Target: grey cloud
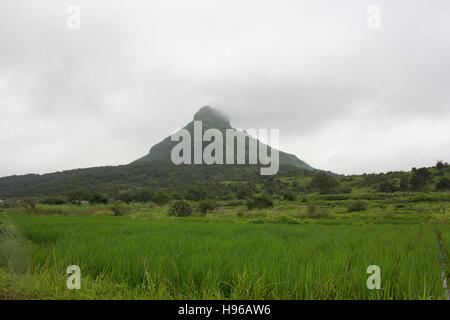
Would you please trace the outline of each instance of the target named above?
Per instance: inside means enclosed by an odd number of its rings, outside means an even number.
[[[356,0],[308,2],[290,0],[278,1],[239,1],[209,0],[98,1],[2,0],[0,15],[0,148],[7,151],[1,157],[0,176],[20,173],[53,171],[78,167],[127,163],[145,154],[151,146],[188,122],[199,107],[211,104],[228,114],[234,127],[280,128],[281,146],[316,167],[347,173],[407,169],[420,162],[428,164],[438,158],[450,159],[450,133],[450,94],[447,88],[450,78],[450,3],[446,1],[376,1],[381,8],[382,26],[380,31],[370,31],[365,27],[366,8],[374,2]],[[70,31],[66,28],[66,6],[76,3],[82,10],[82,30]],[[419,155],[415,150],[427,150]]]

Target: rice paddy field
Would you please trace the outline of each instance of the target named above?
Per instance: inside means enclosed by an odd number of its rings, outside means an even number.
[[[447,203],[417,203],[397,211],[371,204],[364,212],[344,213],[338,205],[328,211],[327,215],[307,214],[307,206],[301,204],[277,205],[269,211],[248,211],[238,207],[217,209],[215,213],[204,216],[178,218],[166,216],[164,207],[132,207],[130,213],[123,216],[113,216],[106,213],[107,207],[85,207],[86,213],[69,214],[71,209],[61,206],[57,213],[42,205],[38,214],[30,214],[16,210],[4,210],[0,215],[0,298],[7,299],[448,299],[448,288],[443,284],[448,274],[448,249],[450,245],[450,233]],[[72,264],[81,268],[81,290],[70,290],[66,287],[67,269]],[[370,275],[366,272],[369,265],[378,265],[381,271],[381,289],[368,289],[366,282]],[[430,212],[416,209],[430,207]],[[328,207],[321,203],[318,210]]]

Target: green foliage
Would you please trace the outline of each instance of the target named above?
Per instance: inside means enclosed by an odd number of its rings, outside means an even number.
[[[91,194],[89,198],[89,202],[93,204],[104,204],[108,203],[108,198],[104,195],[98,192],[95,192]]]
[[[313,178],[310,183],[311,188],[319,191],[319,193],[324,194],[328,194],[333,193],[335,192],[337,187],[338,187],[338,181],[333,177],[325,173],[320,173]]]
[[[425,187],[428,182],[430,179],[431,175],[429,171],[425,168],[423,168],[417,169],[413,168],[413,173],[410,182],[411,188],[414,190],[419,190]]]
[[[450,188],[450,180],[446,177],[444,177],[440,179],[440,180],[435,186],[437,190],[449,190]]]
[[[113,200],[111,207],[111,211],[113,212],[114,216],[122,216],[126,212],[126,208],[125,203],[119,200],[115,200],[114,202]]]
[[[444,163],[442,160],[438,160],[435,167],[439,170],[441,170],[447,167],[448,167],[448,163]]]
[[[266,208],[273,207],[273,202],[271,198],[265,195],[261,195],[259,196],[254,196],[248,199],[247,200],[247,207],[249,210],[254,209],[261,209]]]
[[[65,200],[61,198],[48,198],[43,201],[43,204],[54,205],[61,205],[65,203]]]
[[[193,211],[192,207],[189,202],[182,200],[177,200],[172,203],[168,212],[169,216],[184,217],[190,216],[191,215]]]
[[[308,204],[307,205],[307,212],[309,216],[310,216],[314,215],[317,211],[318,210],[318,206],[316,204],[312,203]]]
[[[295,201],[296,199],[296,195],[292,192],[287,192],[283,195],[283,199],[287,201]]]
[[[363,211],[367,209],[367,204],[365,201],[359,200],[357,200],[350,203],[347,208],[348,212],[352,212]]]
[[[400,185],[399,183],[400,190],[405,191],[408,189],[408,183],[409,185],[408,177],[406,176],[402,176],[400,180]]]
[[[251,197],[251,195],[257,191],[257,187],[256,189],[255,185],[248,183],[244,184],[239,184],[236,189],[236,195],[237,199],[247,199],[247,198]]]
[[[152,201],[159,205],[163,205],[168,203],[171,199],[170,200],[170,196],[168,193],[161,190],[159,190],[153,195],[152,200]]]
[[[378,190],[380,192],[394,192],[398,190],[397,186],[396,185],[395,181],[390,180],[386,180],[379,185]]]
[[[366,223],[362,220],[339,221],[337,225],[330,219],[298,219],[281,214],[270,223],[230,223],[223,221],[205,222],[207,218],[190,217],[174,222],[145,219],[137,221],[131,217],[33,216],[11,215],[11,221],[33,242],[27,263],[15,265],[26,265],[28,272],[21,274],[6,271],[0,275],[1,297],[18,297],[22,299],[250,299],[368,299],[373,300],[430,299],[445,300],[440,259],[442,253],[438,244],[435,230],[440,230],[444,245],[450,242],[450,230],[447,225],[423,223],[416,224],[406,221],[397,224],[379,223]],[[74,263],[82,266],[82,290],[67,290],[65,268]],[[380,290],[367,290],[367,265],[378,263],[382,268],[382,284]],[[18,245],[14,251],[11,246],[4,246],[8,264],[12,257],[17,257],[22,247]]]
[[[153,192],[148,188],[141,188],[135,193],[134,200],[140,202],[148,202],[152,200],[153,196]]]
[[[84,189],[77,189],[70,191],[67,197],[67,200],[72,203],[79,203],[82,201],[88,201],[90,198],[90,194],[88,190]]]
[[[134,199],[134,193],[130,190],[121,190],[116,197],[116,199],[124,202],[128,204],[132,202]]]
[[[205,189],[199,186],[188,189],[188,191],[186,196],[186,200],[196,201],[200,201],[206,199],[208,195]]]
[[[209,199],[205,199],[207,200],[203,200],[198,203],[198,207],[199,211],[203,214],[214,211],[217,207],[217,205],[216,201]]]

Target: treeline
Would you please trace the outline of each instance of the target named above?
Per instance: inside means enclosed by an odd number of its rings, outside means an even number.
[[[324,172],[319,173],[286,167],[280,169],[280,173],[275,176],[260,176],[258,166],[221,166],[187,165],[175,166],[162,163],[139,163],[127,166],[81,169],[45,175],[35,175],[0,178],[0,199],[22,199],[29,198],[50,204],[91,202],[89,203],[106,203],[113,200],[119,200],[127,203],[151,201],[160,204],[175,200],[201,201],[206,199],[227,200],[245,200],[256,195],[262,194],[275,198],[294,201],[297,197],[312,193],[327,194],[348,194],[357,189],[364,189],[364,192],[380,192],[389,193],[403,191],[443,191],[450,190],[450,165],[439,160],[434,168],[414,168],[409,172],[394,172],[348,176],[340,176]]]
[[[0,199],[31,197],[64,197],[71,191],[75,189],[85,189],[92,192],[96,191],[106,194],[111,197],[121,190],[137,188],[145,188],[180,190],[193,185],[201,185],[208,183],[222,181],[251,181],[259,177],[259,166],[231,165],[224,166],[218,165],[182,165],[178,166],[154,161],[155,162],[141,162],[123,166],[102,167],[72,170],[40,175],[32,174],[20,176],[13,176],[0,178]],[[291,167],[281,167],[280,172],[286,172]]]

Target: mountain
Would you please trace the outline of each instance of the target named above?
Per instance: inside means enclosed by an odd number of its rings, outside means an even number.
[[[203,134],[208,129],[214,128],[220,130],[224,136],[227,129],[234,129],[231,125],[229,118],[218,110],[209,106],[204,106],[198,110],[195,114],[192,121],[182,128],[188,130],[192,137],[194,136],[194,121],[202,121]],[[171,162],[171,152],[172,150],[178,142],[172,142],[170,135],[160,142],[152,147],[147,155],[135,161],[136,162],[151,161],[159,161],[167,163]],[[294,155],[280,151],[279,151],[279,164],[281,168],[286,166],[309,171],[318,171]],[[248,163],[249,141],[254,139],[250,137],[246,139],[245,149],[246,159],[244,159],[245,163]],[[223,162],[225,163],[226,153],[226,147],[224,142],[224,151],[223,149],[224,158]],[[235,164],[237,161],[237,151],[235,157]],[[203,143],[203,150],[207,143]],[[260,141],[256,139],[258,145]],[[270,145],[267,150],[271,150]]]
[[[176,192],[183,192],[194,186],[199,186],[219,193],[223,191],[222,181],[234,181],[260,183],[268,176],[260,176],[260,168],[266,166],[261,164],[249,165],[222,165],[218,164],[206,165],[174,165],[170,157],[172,149],[178,142],[172,142],[170,136],[153,146],[148,154],[127,165],[98,167],[70,170],[45,174],[33,174],[0,178],[0,199],[34,197],[48,197],[59,196],[64,197],[72,190],[82,188],[91,191],[104,193],[112,197],[125,190],[135,190],[140,188],[161,189]],[[192,135],[194,131],[194,121],[202,121],[203,132],[208,129],[214,128],[223,133],[232,128],[230,121],[223,113],[209,106],[204,106],[194,115],[193,120],[184,127]],[[313,168],[294,155],[279,151],[279,174],[294,172],[297,175],[313,175],[320,171]],[[253,137],[247,137],[246,143],[245,156],[248,157],[250,139],[254,142]],[[202,141],[202,148],[209,144]],[[224,143],[224,156],[226,150]]]

